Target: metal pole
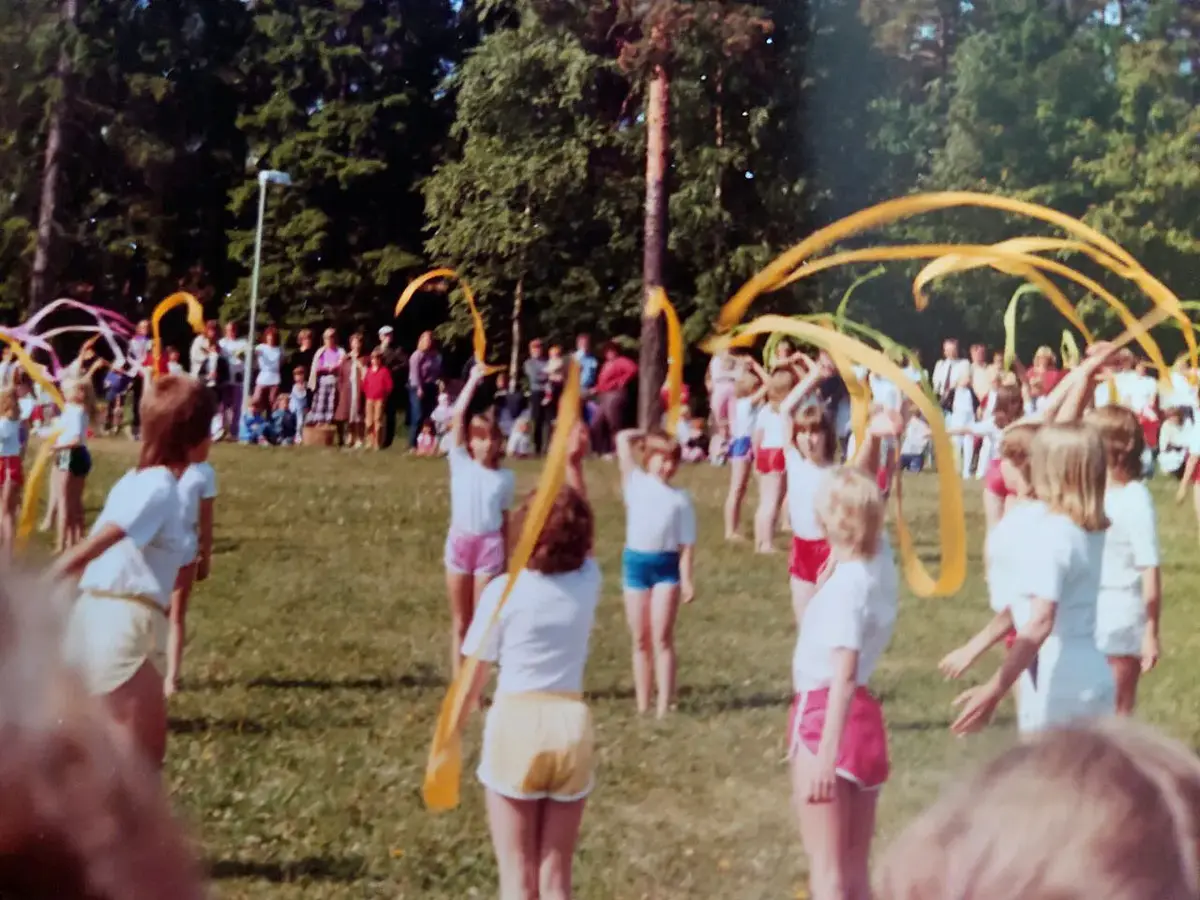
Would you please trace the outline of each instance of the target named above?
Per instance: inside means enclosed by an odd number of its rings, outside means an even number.
[[[235,435],[240,438],[241,421],[248,412],[251,393],[253,366],[255,355],[254,347],[263,237],[267,189],[267,179],[260,174],[259,180],[260,190],[251,291],[246,360],[245,358],[242,404],[240,417],[235,426]]]

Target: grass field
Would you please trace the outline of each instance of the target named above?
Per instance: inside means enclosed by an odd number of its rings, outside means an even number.
[[[423,810],[419,792],[430,735],[445,686],[448,646],[441,554],[448,508],[447,466],[400,455],[219,446],[213,456],[220,480],[213,579],[194,593],[184,693],[172,703],[167,781],[178,809],[200,841],[219,895],[240,898],[454,898],[495,896],[495,877],[479,786],[468,776],[461,809],[435,818]],[[783,556],[763,559],[723,544],[719,524],[725,473],[704,466],[685,469],[680,481],[694,492],[701,523],[697,602],[683,612],[678,632],[682,689],[679,712],[663,724],[635,717],[618,578],[624,519],[613,466],[596,462],[587,471],[598,518],[598,556],[607,580],[586,681],[597,723],[602,779],[585,818],[575,877],[580,900],[659,898],[789,898],[803,895],[804,859],[789,811],[789,784],[783,758],[793,632]],[[986,601],[978,558],[982,519],[974,486],[968,496],[972,575],[959,597],[934,602],[904,597],[896,637],[874,681],[891,725],[894,775],[882,798],[879,847],[962,769],[1012,740],[1011,707],[988,734],[962,742],[947,731],[956,686],[944,684],[934,669],[938,657],[986,619]],[[1164,663],[1143,687],[1141,715],[1196,747],[1200,741],[1200,707],[1193,694],[1200,671],[1197,541],[1193,513],[1170,502],[1171,483],[1156,483],[1165,561]],[[135,457],[133,444],[99,441],[88,493],[89,522],[112,481]],[[933,480],[924,476],[906,481],[910,518],[926,554],[936,550]],[[480,727],[474,722],[466,742],[468,772],[473,770]],[[519,486],[532,488],[538,469],[521,465]]]

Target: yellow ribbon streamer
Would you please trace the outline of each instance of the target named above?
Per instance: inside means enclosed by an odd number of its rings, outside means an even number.
[[[667,433],[672,435],[676,433],[682,410],[682,400],[684,353],[681,325],[677,313],[662,287],[656,287],[652,290],[646,309],[647,316],[652,317],[663,315],[666,322],[668,362],[667,386],[668,390],[668,403],[666,425]]]
[[[510,559],[507,582],[480,645],[485,646],[498,621],[500,613],[513,591],[518,577],[529,561],[548,516],[564,482],[572,434],[579,420],[581,403],[580,373],[578,364],[572,359],[569,363],[568,377],[560,401],[557,421],[537,489],[530,503],[523,527]],[[423,788],[424,802],[431,811],[451,810],[459,804],[462,767],[460,721],[469,686],[473,683],[480,660],[476,653],[466,659],[458,675],[451,684],[442,704],[429,756]]]
[[[1014,292],[1004,313],[1003,322],[1005,334],[1005,343],[1003,363],[1005,371],[1010,370],[1017,356],[1017,321],[1016,317],[1018,304],[1021,298],[1031,293],[1040,292],[1040,288],[1032,284],[1024,284]]]
[[[473,322],[473,348],[475,361],[486,368],[488,375],[504,370],[504,366],[487,366],[486,361],[487,344],[484,324],[477,307],[474,294],[469,284],[453,269],[444,267],[429,271],[410,282],[398,301],[394,311],[394,317],[398,317],[419,290],[430,281],[443,278],[457,281],[462,288]]]
[[[924,415],[931,430],[940,492],[939,527],[942,543],[942,568],[938,579],[932,577],[919,557],[902,509],[899,489],[893,493],[896,498],[896,526],[902,570],[913,593],[920,597],[944,597],[956,593],[965,581],[967,559],[962,484],[955,465],[952,445],[944,425],[942,411],[917,384],[907,377],[901,369],[883,354],[848,336],[813,323],[801,322],[779,316],[763,316],[739,328],[739,334],[768,334],[777,332],[788,334],[844,357],[891,381]],[[711,342],[719,348],[725,339],[717,336]]]
[[[179,306],[186,306],[188,323],[196,334],[203,334],[205,330],[205,320],[203,306],[195,296],[187,292],[178,292],[171,295],[158,304],[153,311],[151,318],[153,340],[151,377],[157,379],[163,356],[160,323],[164,315]]]
[[[1062,365],[1064,369],[1069,369],[1077,367],[1081,361],[1082,355],[1073,335],[1068,331],[1064,329],[1060,343],[1060,354],[1062,361]]]

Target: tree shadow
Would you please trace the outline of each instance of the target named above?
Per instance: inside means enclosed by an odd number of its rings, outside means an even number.
[[[367,727],[373,722],[370,718],[361,716],[343,720],[316,717],[309,719],[286,716],[267,722],[254,719],[223,719],[202,716],[187,718],[169,718],[169,731],[172,735],[183,736],[206,734],[217,734],[254,736],[291,731],[311,729],[343,729]]]
[[[775,708],[785,708],[792,702],[791,692],[756,692],[745,695],[738,694],[732,684],[714,684],[702,686],[683,685],[677,689],[676,700],[680,711],[686,713],[708,713]],[[590,701],[627,701],[636,698],[632,688],[612,686],[593,691],[586,691],[585,696]]]
[[[208,865],[210,878],[215,881],[233,879],[256,879],[278,884],[304,880],[311,880],[344,883],[352,883],[362,878],[366,867],[364,857],[306,857],[298,860],[275,862],[264,862],[240,860],[222,860],[210,861]]]
[[[246,683],[247,687],[255,689],[331,691],[340,690],[377,691],[444,688],[448,685],[445,679],[430,672],[419,672],[393,676],[379,676],[337,679],[260,677]]]

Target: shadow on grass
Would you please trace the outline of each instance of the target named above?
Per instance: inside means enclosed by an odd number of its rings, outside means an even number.
[[[263,862],[239,860],[218,860],[209,862],[210,877],[214,880],[243,879],[256,879],[273,883],[286,883],[306,879],[320,881],[350,883],[360,879],[365,869],[365,860],[361,857],[330,858],[326,857],[307,857],[298,860],[278,862]]]
[[[745,695],[737,694],[732,684],[714,684],[700,687],[688,685],[680,686],[677,691],[677,702],[679,711],[690,714],[699,714],[774,708],[785,708],[791,703],[792,694],[783,692],[756,692]],[[633,688],[613,687],[586,692],[587,699],[594,701],[626,701],[634,699]]]
[[[220,691],[228,688],[242,686],[252,689],[334,691],[339,690],[362,691],[377,691],[445,688],[448,682],[431,667],[420,667],[413,672],[397,675],[336,678],[290,677],[266,676],[254,678],[248,681],[226,678],[199,679],[185,683],[185,689],[189,692]]]
[[[203,716],[190,718],[169,718],[169,733],[178,736],[205,734],[245,735],[253,736],[307,729],[346,729],[361,728],[370,725],[372,720],[367,717],[357,717],[342,721],[331,721],[324,719],[304,719],[293,717],[283,717],[266,722],[253,719],[218,719]]]

